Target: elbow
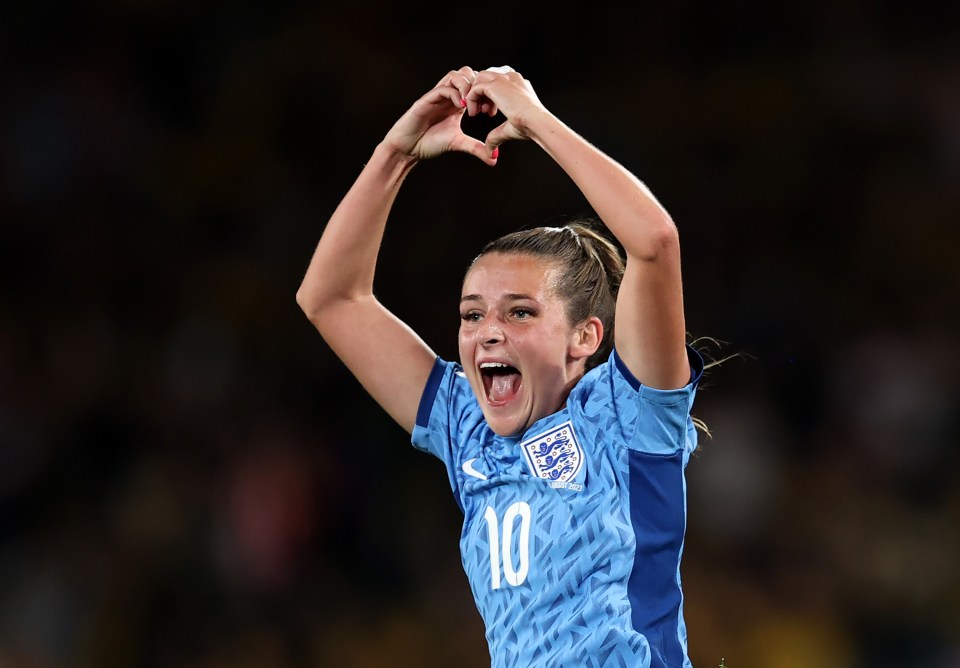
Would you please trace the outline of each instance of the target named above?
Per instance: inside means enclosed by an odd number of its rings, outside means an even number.
[[[639,259],[650,262],[657,261],[670,257],[679,256],[679,232],[671,218],[667,217],[660,221],[638,245],[637,250],[634,254]]]
[[[322,304],[320,300],[302,285],[296,293],[296,302],[306,317],[316,326],[321,318],[322,308]]]
[[[296,302],[304,314],[317,330],[323,332],[324,326],[341,317],[344,312],[342,308],[364,303],[364,295],[343,295],[327,292],[323,290],[312,289],[308,286],[301,286],[296,293]]]

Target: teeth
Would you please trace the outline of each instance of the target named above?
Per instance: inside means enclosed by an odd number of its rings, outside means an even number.
[[[480,364],[480,369],[491,368],[506,368],[510,365],[494,362],[485,362]]]

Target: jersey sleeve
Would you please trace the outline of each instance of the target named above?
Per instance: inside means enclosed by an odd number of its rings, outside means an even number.
[[[628,405],[620,414],[627,418],[624,426],[626,448],[649,454],[670,455],[683,450],[687,455],[697,448],[697,433],[692,421],[691,411],[704,366],[703,358],[694,348],[688,345],[687,352],[691,370],[690,380],[684,387],[668,390],[659,390],[642,385],[613,350],[609,363],[616,401],[628,400]]]
[[[455,451],[460,441],[459,434],[476,420],[476,414],[483,418],[470,387],[458,363],[446,361],[438,357],[429,376],[421,398],[411,440],[414,447],[437,457],[444,463],[452,489],[459,499],[455,473],[455,463],[458,459]]]

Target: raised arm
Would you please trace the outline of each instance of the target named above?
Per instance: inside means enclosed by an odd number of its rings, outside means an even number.
[[[371,396],[408,432],[413,430],[420,397],[436,356],[422,339],[377,300],[373,291],[376,262],[387,219],[403,181],[417,162],[451,151],[467,152],[492,165],[496,161],[482,143],[462,133],[459,122],[465,110],[462,102],[476,74],[469,67],[448,73],[401,117],[378,146],[356,180],[334,212],[326,226],[297,293],[297,302],[322,336]]]
[[[487,136],[487,151],[509,140],[526,139],[535,141],[564,169],[623,247],[627,256],[626,269],[618,296],[614,337],[617,354],[642,384],[655,388],[670,389],[681,387],[689,381],[690,371],[685,349],[685,334],[678,232],[670,216],[644,184],[625,168],[584,139],[547,110],[539,100],[527,80],[508,68],[480,72],[467,98],[468,105],[483,105],[489,98],[508,119]]]

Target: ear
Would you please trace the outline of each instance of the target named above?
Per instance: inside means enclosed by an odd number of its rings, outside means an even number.
[[[569,348],[569,355],[575,359],[579,360],[588,358],[598,349],[603,339],[604,328],[601,320],[595,316],[589,318],[581,324],[576,326],[571,335],[571,344]]]

